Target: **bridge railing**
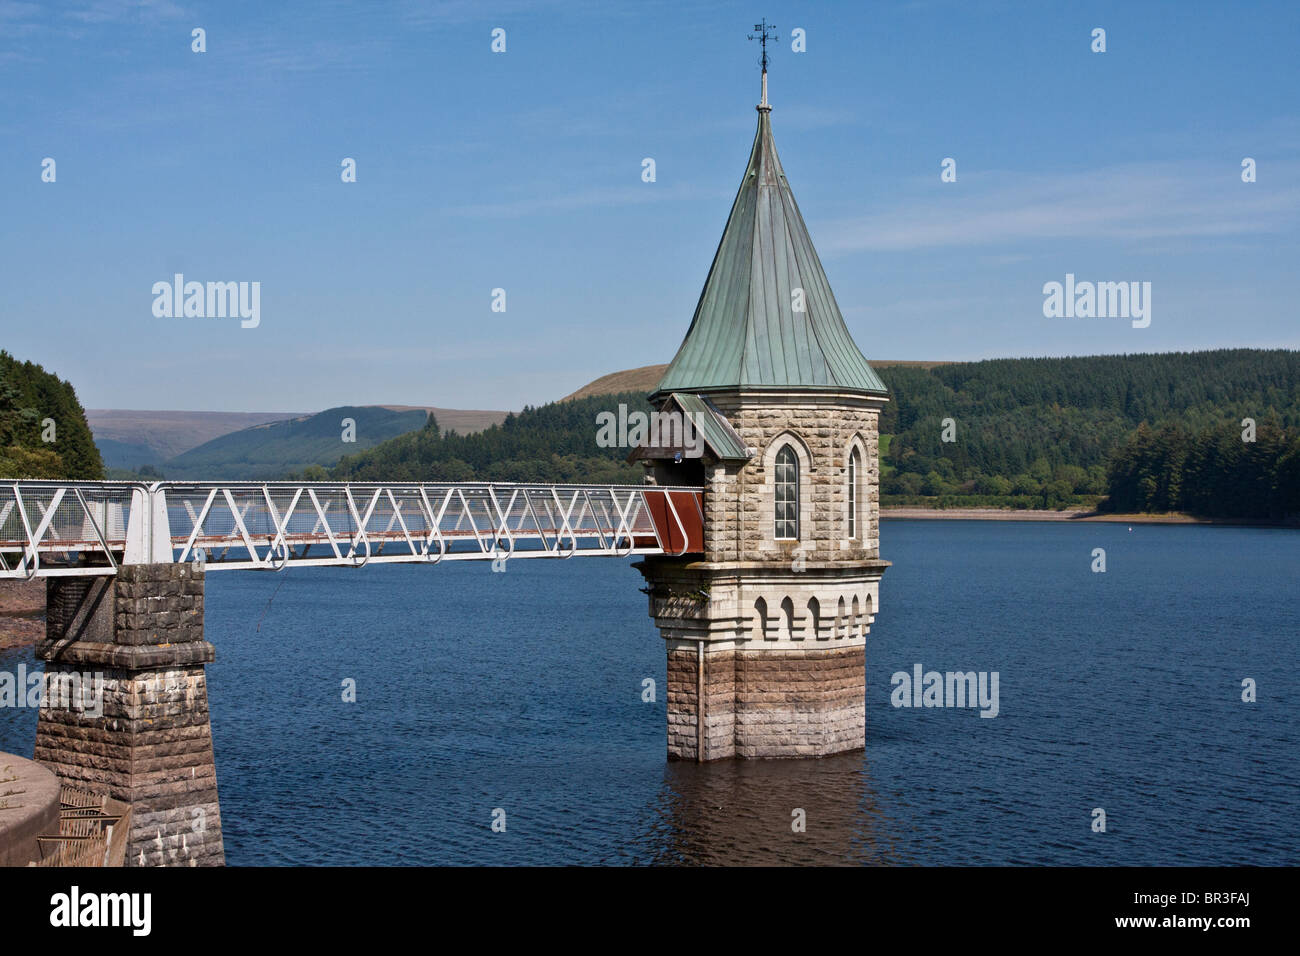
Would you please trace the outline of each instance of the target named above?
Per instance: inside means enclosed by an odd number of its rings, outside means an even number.
[[[212,569],[281,569],[291,564],[309,566],[454,560],[693,553],[702,550],[703,494],[700,488],[616,485],[475,483],[206,482],[21,482],[0,484],[0,577],[115,573],[119,564],[195,562]]]

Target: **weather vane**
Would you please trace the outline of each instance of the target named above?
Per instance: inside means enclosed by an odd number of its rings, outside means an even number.
[[[756,39],[760,41],[762,49],[762,55],[761,60],[762,70],[765,74],[767,70],[768,59],[766,51],[766,44],[769,39],[775,40],[777,36],[775,25],[771,25],[767,24],[765,19],[759,24],[754,25],[755,34],[748,35],[748,39],[752,41]]]
[[[775,40],[778,35],[774,25],[767,24],[765,18],[758,24],[754,25],[755,34],[749,34],[748,39],[752,41],[756,39],[760,41],[762,50],[761,62],[762,70],[762,99],[758,109],[763,110],[770,110],[767,98],[767,72],[768,58],[766,50],[766,44],[769,39]]]

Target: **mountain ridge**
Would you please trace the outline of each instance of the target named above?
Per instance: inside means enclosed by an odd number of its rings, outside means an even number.
[[[90,409],[85,412],[87,421],[106,466],[118,469],[135,469],[145,465],[155,467],[222,437],[251,428],[282,422],[303,421],[323,412],[235,412],[132,409]],[[508,412],[499,410],[455,409],[416,405],[376,404],[354,407],[384,409],[396,413],[418,411],[434,414],[442,428],[463,433],[474,433],[504,420]]]

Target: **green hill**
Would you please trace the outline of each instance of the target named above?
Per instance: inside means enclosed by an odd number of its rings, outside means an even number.
[[[1197,352],[1048,359],[1006,359],[938,366],[932,369],[888,368],[879,373],[895,397],[882,418],[882,432],[892,434],[887,463],[893,467],[882,481],[882,503],[936,503],[937,499],[964,496],[963,504],[980,503],[1043,507],[1090,502],[1109,491],[1109,461],[1142,422],[1155,427],[1174,422],[1196,432],[1248,418],[1279,429],[1300,429],[1300,351],[1239,349]],[[953,419],[957,440],[943,441],[943,420]]]
[[[429,418],[423,410],[396,411],[380,407],[340,406],[309,416],[254,426],[223,435],[164,462],[156,469],[168,479],[238,479],[270,480],[284,477],[289,473],[302,471],[311,466],[331,467],[348,452],[368,448],[398,435],[422,428]],[[355,422],[354,442],[345,441],[345,418]]]
[[[276,412],[230,412],[91,408],[86,410],[86,417],[107,467],[130,468],[145,464],[156,465],[231,432],[273,422],[305,417],[312,413],[293,409]]]
[[[158,466],[162,459],[156,450],[147,444],[124,442],[106,438],[96,438],[95,443],[101,455],[105,468],[112,470],[137,470],[144,466]]]
[[[86,420],[85,413],[71,384],[31,362],[20,362],[5,351],[0,351],[0,477],[11,478],[96,480],[103,477],[103,465]]]

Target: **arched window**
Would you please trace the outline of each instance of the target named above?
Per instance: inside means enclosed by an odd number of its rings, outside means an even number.
[[[778,453],[775,463],[775,538],[779,540],[797,540],[799,536],[799,473],[798,460],[792,447],[786,444]]]
[[[792,640],[794,637],[794,608],[792,599],[787,595],[781,602],[781,637],[787,640]]]
[[[859,450],[855,447],[851,452],[848,463],[848,492],[847,497],[848,519],[848,538],[855,541],[858,536],[858,486],[860,466]]]
[[[820,634],[821,626],[820,605],[818,599],[814,596],[809,599],[807,606],[809,617],[809,624],[812,635],[814,639],[820,639]]]

